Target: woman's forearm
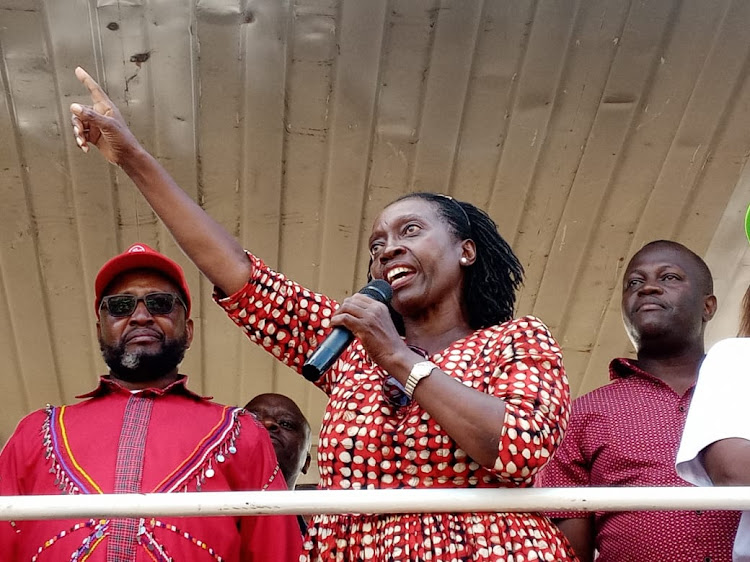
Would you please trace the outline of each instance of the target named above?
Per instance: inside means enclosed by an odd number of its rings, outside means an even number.
[[[120,165],[146,199],[154,211],[171,233],[181,248],[211,282],[228,295],[233,294],[244,286],[251,273],[251,266],[240,243],[211,217],[184,191],[179,187],[168,173],[155,158],[139,146],[123,155],[120,161]]]

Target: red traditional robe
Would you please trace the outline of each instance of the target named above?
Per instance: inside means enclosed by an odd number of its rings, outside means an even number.
[[[186,390],[184,376],[165,389],[151,389],[133,393],[104,376],[97,389],[81,398],[89,399],[71,406],[49,407],[25,416],[0,454],[0,495],[94,494],[98,493],[269,490],[286,489],[267,432],[243,409],[220,405]],[[3,560],[24,561],[112,561],[133,562],[284,561],[297,560],[302,544],[295,516],[268,516],[240,517],[218,517],[94,519],[90,520],[0,521],[0,550]]]

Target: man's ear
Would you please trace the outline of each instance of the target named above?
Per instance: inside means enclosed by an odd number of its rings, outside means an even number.
[[[703,315],[703,322],[706,323],[712,319],[716,312],[717,308],[717,299],[714,295],[710,295],[705,298],[704,302]]]
[[[303,474],[307,474],[308,471],[311,463],[311,454],[307,453],[305,462],[301,470],[302,475]]]
[[[98,319],[96,323],[97,334],[97,338],[100,342],[101,338],[101,323]]]
[[[190,347],[193,340],[194,332],[194,324],[192,318],[188,318],[186,321],[186,343],[188,348]]]

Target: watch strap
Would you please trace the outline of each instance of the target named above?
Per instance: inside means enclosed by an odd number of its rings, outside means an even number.
[[[433,370],[439,368],[436,364],[430,361],[420,361],[413,366],[404,386],[406,394],[411,398],[416,387],[419,382],[431,374]]]

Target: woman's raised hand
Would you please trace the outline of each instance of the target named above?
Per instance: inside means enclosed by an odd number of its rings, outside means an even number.
[[[72,115],[71,120],[77,145],[86,153],[91,145],[95,145],[106,159],[119,166],[130,178],[186,254],[210,280],[229,296],[242,288],[249,278],[252,267],[242,248],[232,235],[205,213],[203,209],[177,185],[161,164],[142,147],[129,129],[118,109],[92,77],[78,66],[75,71],[76,77],[88,88],[92,105],[72,104],[70,108]]]
[[[120,112],[95,80],[81,67],[77,67],[75,71],[76,77],[85,85],[89,92],[92,105],[82,105],[74,102],[70,107],[72,125],[77,145],[85,152],[89,152],[89,144],[95,145],[105,158],[112,163],[120,165],[127,155],[139,147],[139,143],[128,127]]]

